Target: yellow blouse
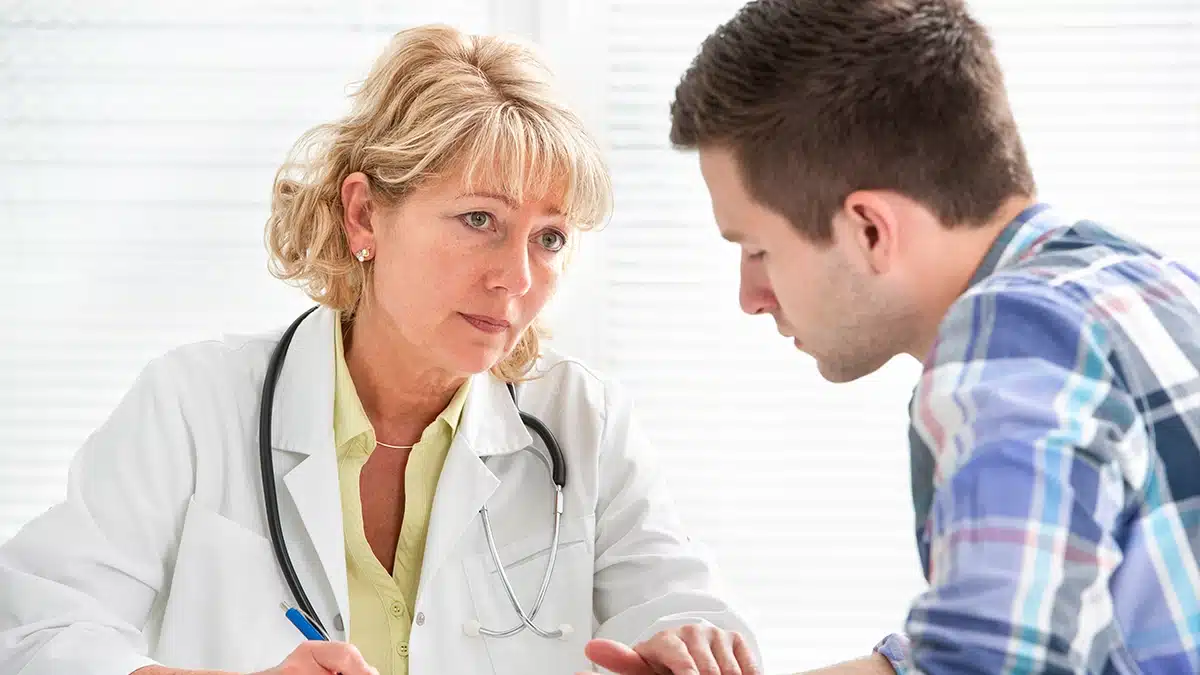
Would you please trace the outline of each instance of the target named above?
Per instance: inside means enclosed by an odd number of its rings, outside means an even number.
[[[342,330],[335,330],[334,436],[337,449],[350,603],[349,640],[382,675],[408,675],[408,643],[433,499],[439,477],[463,411],[468,384],[462,386],[442,413],[425,430],[408,457],[404,479],[405,500],[403,521],[391,576],[378,561],[365,536],[360,491],[360,473],[376,445],[375,433],[358,396],[345,360]]]

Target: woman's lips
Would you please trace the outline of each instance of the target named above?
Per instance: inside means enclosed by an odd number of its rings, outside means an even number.
[[[474,327],[488,334],[497,334],[505,332],[511,325],[508,321],[483,315],[478,315],[459,313],[463,318]]]

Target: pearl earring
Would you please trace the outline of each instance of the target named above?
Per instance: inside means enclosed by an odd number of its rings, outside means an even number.
[[[356,253],[355,256],[359,262],[364,262],[368,260],[371,256],[371,251],[367,248],[363,248]]]

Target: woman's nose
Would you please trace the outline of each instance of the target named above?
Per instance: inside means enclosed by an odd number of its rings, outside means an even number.
[[[523,295],[531,289],[532,279],[529,249],[523,240],[519,245],[506,245],[497,255],[497,260],[492,276],[492,287],[504,290],[510,295],[517,296]]]

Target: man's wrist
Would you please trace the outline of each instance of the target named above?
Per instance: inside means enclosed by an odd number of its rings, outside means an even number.
[[[892,675],[893,670],[887,658],[876,652],[868,656],[811,671],[807,671],[801,675]]]

